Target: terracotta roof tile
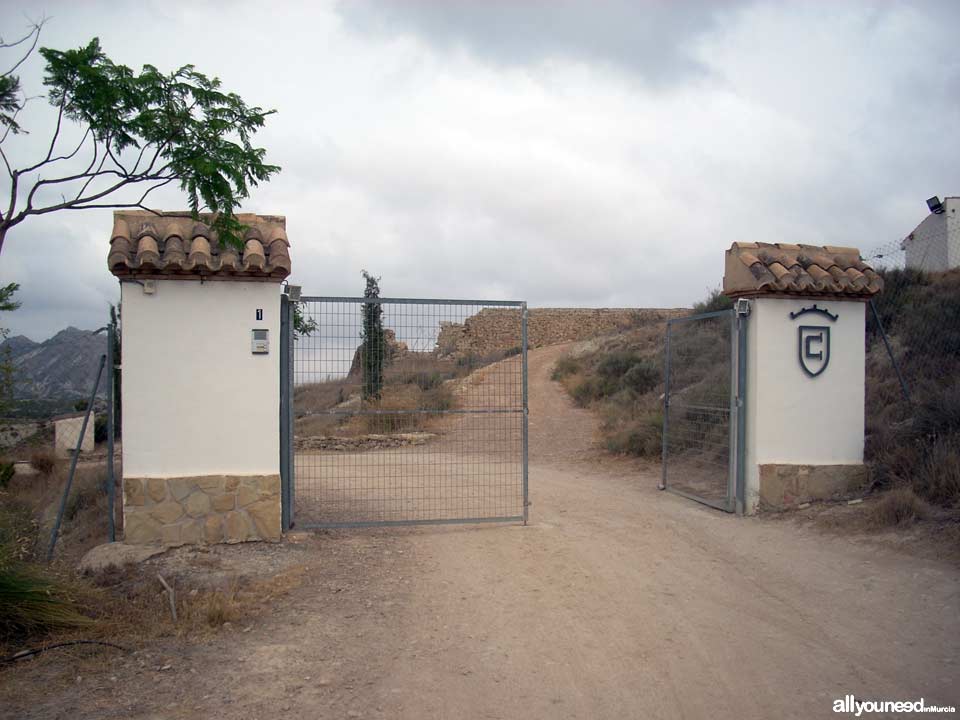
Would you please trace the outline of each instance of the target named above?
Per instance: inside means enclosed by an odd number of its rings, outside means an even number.
[[[188,212],[116,211],[108,260],[109,270],[118,277],[148,277],[232,279],[240,280],[253,278],[280,281],[290,273],[291,263],[284,216],[237,215],[238,220],[249,228],[244,232],[244,248],[241,254],[235,247],[222,245],[207,223],[212,216],[201,215],[202,222],[194,222]]]
[[[726,254],[724,293],[730,297],[762,295],[846,296],[867,299],[883,289],[883,280],[873,269],[863,262],[858,249],[849,247],[759,243],[738,243],[733,244]]]

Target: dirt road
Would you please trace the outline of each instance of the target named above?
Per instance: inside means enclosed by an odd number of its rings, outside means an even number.
[[[247,631],[229,629],[210,644],[155,649],[103,671],[113,676],[89,678],[18,711],[38,717],[219,717],[548,718],[833,718],[832,701],[849,693],[864,699],[917,699],[960,706],[960,573],[956,568],[781,523],[729,516],[655,490],[656,479],[624,462],[604,458],[592,448],[593,415],[574,408],[549,375],[560,348],[531,351],[531,525],[339,532],[292,541],[308,549],[303,585]]]

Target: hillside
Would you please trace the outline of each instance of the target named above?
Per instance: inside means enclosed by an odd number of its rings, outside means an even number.
[[[865,339],[867,344],[865,450],[870,492],[895,491],[875,512],[877,525],[908,523],[917,518],[960,517],[960,427],[960,283],[960,271],[928,274],[901,270],[882,270],[886,288],[875,301],[911,397],[905,400],[895,371],[872,316],[868,316]],[[649,328],[632,330],[577,346],[557,363],[553,378],[561,382],[578,406],[592,408],[601,417],[600,437],[608,451],[659,461],[662,445],[663,323]],[[715,352],[726,345],[709,344],[706,337],[696,355],[700,384],[708,387],[713,381],[703,365],[723,364]],[[697,313],[724,308],[730,302],[717,292],[693,308]]]
[[[100,356],[106,352],[106,336],[68,326],[41,344],[22,336],[10,337],[0,345],[0,353],[9,354],[14,366],[13,415],[40,416],[71,410],[77,400],[88,396]],[[105,378],[101,383],[100,395],[105,395]]]

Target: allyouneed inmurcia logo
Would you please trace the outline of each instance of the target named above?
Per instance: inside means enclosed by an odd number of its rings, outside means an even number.
[[[852,695],[847,695],[841,699],[833,700],[833,711],[837,713],[847,713],[859,717],[865,713],[956,713],[955,707],[947,706],[927,705],[924,699],[905,701],[877,700],[858,700]]]

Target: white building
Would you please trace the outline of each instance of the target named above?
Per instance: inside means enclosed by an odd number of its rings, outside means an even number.
[[[126,543],[170,545],[280,539],[281,529],[281,493],[279,431],[280,394],[279,377],[281,282],[290,272],[290,257],[283,216],[238,215],[238,220],[247,227],[242,250],[219,242],[206,217],[195,223],[188,213],[116,212],[108,264],[121,283],[122,329],[122,369],[124,537]]]
[[[932,272],[940,272],[960,267],[960,197],[947,197],[939,205],[933,204],[939,211],[932,211],[900,244],[906,255],[905,267]]]

